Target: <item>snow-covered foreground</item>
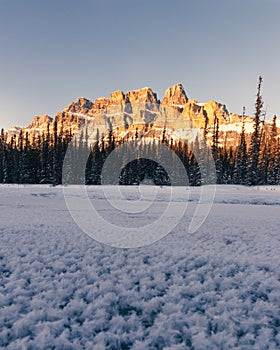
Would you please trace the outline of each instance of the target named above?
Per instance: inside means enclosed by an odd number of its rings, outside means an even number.
[[[73,220],[66,207],[61,187],[54,188],[46,186],[1,186],[0,191],[0,232],[1,236],[0,257],[0,347],[10,349],[144,349],[280,349],[280,188],[246,188],[235,186],[218,186],[213,207],[205,223],[193,234],[188,234],[188,228],[199,197],[199,188],[191,188],[187,213],[174,230],[161,240],[149,246],[132,249],[121,249],[107,246],[95,241],[80,230]],[[141,225],[141,214],[122,215],[109,206],[98,187],[91,187],[88,194],[105,219],[122,226]],[[149,219],[156,217],[161,209],[167,205],[166,188],[161,188],[156,202],[149,209]],[[183,203],[186,197],[186,189],[175,188],[175,201]],[[137,196],[137,189],[125,188],[127,198],[133,201]],[[73,187],[73,196],[79,196],[79,187]],[[150,192],[148,185],[143,191]]]

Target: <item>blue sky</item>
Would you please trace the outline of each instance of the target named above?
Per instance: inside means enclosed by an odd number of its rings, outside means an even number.
[[[125,91],[150,86],[162,98],[165,89],[179,81],[183,84],[189,97],[204,102],[213,99],[225,103],[231,112],[241,113],[244,104],[248,113],[253,113],[257,82],[259,73],[264,77],[263,95],[268,115],[280,114],[280,28],[279,24],[280,0],[181,0],[159,1],[68,0],[0,0],[0,79],[0,127],[9,127],[13,125],[26,125],[37,115],[45,113],[52,115],[59,111],[76,98],[82,96],[92,99],[102,96],[109,96],[110,92],[120,89]]]

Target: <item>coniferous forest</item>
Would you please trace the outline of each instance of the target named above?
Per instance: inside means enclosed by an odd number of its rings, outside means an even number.
[[[149,154],[157,154],[160,143],[167,145],[179,158],[184,165],[189,185],[198,186],[206,183],[256,185],[280,185],[280,140],[276,124],[276,116],[269,126],[270,130],[264,127],[262,116],[263,103],[261,93],[261,86],[262,80],[260,76],[255,106],[254,125],[254,130],[249,140],[245,133],[245,120],[243,120],[243,127],[236,146],[229,146],[219,143],[219,119],[215,118],[210,147],[197,139],[192,144],[167,137],[163,129],[160,140],[140,143],[142,157],[134,160],[127,164],[124,159],[119,160],[124,164],[117,182],[124,185],[139,184],[145,179],[157,185],[171,185],[170,176],[162,166],[148,157]],[[21,131],[20,135],[7,141],[3,128],[0,137],[0,183],[37,184],[48,184],[57,185],[62,183],[62,170],[67,148],[71,147],[70,153],[78,165],[80,154],[88,154],[88,156],[83,179],[72,176],[68,183],[78,184],[97,185],[102,183],[101,174],[104,162],[113,150],[117,151],[119,145],[129,143],[126,139],[116,140],[111,132],[106,135],[100,135],[94,144],[89,144],[87,134],[82,134],[72,142],[73,136],[70,131],[64,132],[62,127],[59,131],[55,119],[52,133],[48,128],[46,132],[31,139],[28,134]],[[206,177],[201,174],[201,162],[207,163],[210,158],[214,160],[216,172],[215,176]],[[132,142],[139,142],[137,128]],[[174,173],[172,179],[176,178],[176,166],[172,167]],[[181,184],[179,180],[174,184]],[[207,134],[206,128],[203,135]],[[198,158],[203,159],[199,163]]]

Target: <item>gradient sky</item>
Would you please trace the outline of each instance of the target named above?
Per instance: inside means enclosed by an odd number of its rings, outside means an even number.
[[[253,113],[258,75],[264,76],[263,95],[268,115],[280,114],[280,27],[279,23],[280,7],[280,0],[171,0],[167,1],[135,0],[75,0],[0,0],[0,79],[0,127],[9,127],[13,125],[26,125],[32,120],[34,115],[46,114],[53,115],[78,97],[83,96],[92,99],[102,96],[109,96],[110,92],[120,89],[124,91],[149,86],[162,98],[165,89],[179,81],[183,84],[189,97],[204,102],[213,99],[225,103],[230,111],[236,113],[242,113],[242,105],[246,106],[248,115]]]

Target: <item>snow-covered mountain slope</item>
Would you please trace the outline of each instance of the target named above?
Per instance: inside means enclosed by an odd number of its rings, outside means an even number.
[[[81,231],[72,219],[66,207],[62,187],[34,186],[0,186],[1,209],[0,214],[1,225],[0,266],[0,347],[7,349],[131,349],[135,350],[158,349],[280,349],[279,293],[280,285],[279,187],[246,188],[239,186],[217,186],[216,196],[211,212],[204,224],[192,235],[188,234],[188,227],[200,195],[200,188],[190,188],[187,213],[174,229],[165,238],[150,246],[134,249],[117,249],[94,241]],[[168,188],[159,188],[158,201],[149,207],[149,215],[121,213],[107,202],[101,187],[89,187],[88,191],[89,197],[97,211],[107,220],[116,225],[130,227],[136,223],[146,224],[156,219],[169,202]],[[175,202],[180,205],[186,203],[187,188],[173,188]],[[123,188],[125,198],[132,202],[139,198],[138,187]],[[151,186],[143,186],[142,190],[147,202],[151,201]],[[80,189],[77,185],[69,190],[78,199],[80,195]]]

